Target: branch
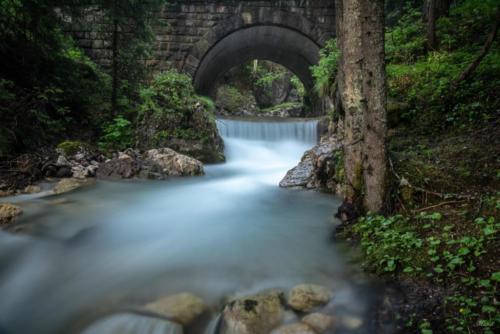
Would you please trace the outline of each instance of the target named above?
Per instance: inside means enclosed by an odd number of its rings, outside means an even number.
[[[473,73],[490,50],[497,36],[500,24],[500,10],[497,10],[496,15],[495,21],[492,29],[488,36],[488,37],[481,51],[474,61],[470,64],[452,84],[452,91],[457,87],[459,83],[465,80]]]
[[[469,195],[449,193],[450,194],[441,193],[432,191],[413,185],[405,178],[400,177],[395,170],[392,160],[389,156],[388,158],[391,172],[394,174],[400,183],[414,190],[428,194],[438,197],[442,199],[449,199],[453,198],[465,201],[466,200],[471,200],[476,198],[475,196]]]

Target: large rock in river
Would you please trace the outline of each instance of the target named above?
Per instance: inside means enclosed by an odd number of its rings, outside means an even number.
[[[274,293],[253,295],[236,299],[226,305],[223,311],[223,329],[222,333],[227,334],[267,334],[282,323],[285,312],[282,303],[282,298],[281,293]]]
[[[113,179],[129,179],[134,177],[138,175],[141,170],[142,166],[141,161],[130,155],[123,153],[119,153],[119,156],[115,158],[106,161],[100,165],[96,175],[98,178]]]
[[[173,176],[195,176],[204,174],[203,164],[199,161],[186,155],[180,154],[169,148],[160,148],[158,149],[153,149],[148,151],[144,154],[145,160],[158,165],[166,175]]]
[[[94,183],[94,180],[90,179],[65,178],[65,179],[60,180],[55,186],[53,190],[54,194],[59,194],[64,193],[75,190],[83,186],[89,185]]]
[[[341,179],[343,176],[343,170],[341,150],[341,144],[337,141],[335,137],[323,137],[320,143],[311,149],[305,152],[301,160],[297,166],[287,172],[286,176],[279,183],[280,187],[288,188],[289,187],[299,187],[311,189],[317,189],[330,192],[337,192],[337,185],[341,183]]]
[[[17,206],[14,205],[9,203],[3,203],[5,204],[0,204],[0,226],[7,225],[14,222],[17,217],[22,214],[22,209]]]

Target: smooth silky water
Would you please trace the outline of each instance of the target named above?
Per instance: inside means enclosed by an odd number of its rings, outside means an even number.
[[[327,308],[339,318],[340,333],[370,333],[368,314],[376,289],[371,283],[365,281],[348,260],[349,256],[330,238],[336,222],[332,216],[340,202],[336,197],[312,191],[280,189],[278,183],[285,173],[299,161],[304,151],[312,147],[317,141],[317,121],[260,121],[219,120],[218,126],[225,143],[227,162],[223,164],[206,166],[206,176],[158,181],[98,182],[93,186],[62,195],[45,197],[27,196],[7,199],[18,203],[25,212],[19,222],[30,235],[0,232],[0,333],[67,333],[78,320],[100,315],[98,311],[144,304],[167,294],[190,292],[197,294],[216,309],[224,297],[237,293],[251,293],[273,288],[287,289],[302,282],[322,284],[333,289],[335,297]],[[356,318],[364,319],[364,325],[354,330]]]

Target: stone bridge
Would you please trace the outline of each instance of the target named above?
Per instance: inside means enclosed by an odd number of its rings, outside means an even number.
[[[223,0],[182,0],[169,4],[158,13],[159,25],[155,27],[156,41],[153,59],[148,60],[148,64],[156,70],[161,70],[173,66],[192,75],[195,87],[200,94],[212,95],[213,85],[217,78],[232,67],[253,59],[271,60],[288,68],[300,78],[308,90],[312,90],[313,82],[309,68],[318,61],[320,48],[334,35],[335,21],[334,0],[249,0],[245,1]],[[95,39],[91,31],[76,31],[75,35],[91,57],[103,65],[109,64],[110,58],[109,41]]]

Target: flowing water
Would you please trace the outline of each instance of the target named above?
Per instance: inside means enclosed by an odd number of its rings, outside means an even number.
[[[0,233],[0,333],[66,333],[78,320],[108,308],[135,307],[164,295],[187,291],[198,295],[215,308],[224,297],[236,293],[250,293],[272,288],[288,289],[296,284],[305,282],[321,284],[331,288],[335,295],[328,309],[339,318],[340,333],[371,333],[366,316],[375,288],[352,270],[352,265],[346,263],[347,255],[330,237],[336,223],[332,215],[340,202],[335,197],[311,191],[280,189],[277,185],[286,172],[298,162],[303,152],[313,146],[317,140],[316,121],[256,122],[220,119],[218,126],[225,142],[227,163],[206,167],[206,176],[158,181],[98,182],[93,186],[71,193],[44,197],[28,196],[14,198],[25,212],[20,221],[31,236]],[[360,326],[359,318],[365,320]]]

